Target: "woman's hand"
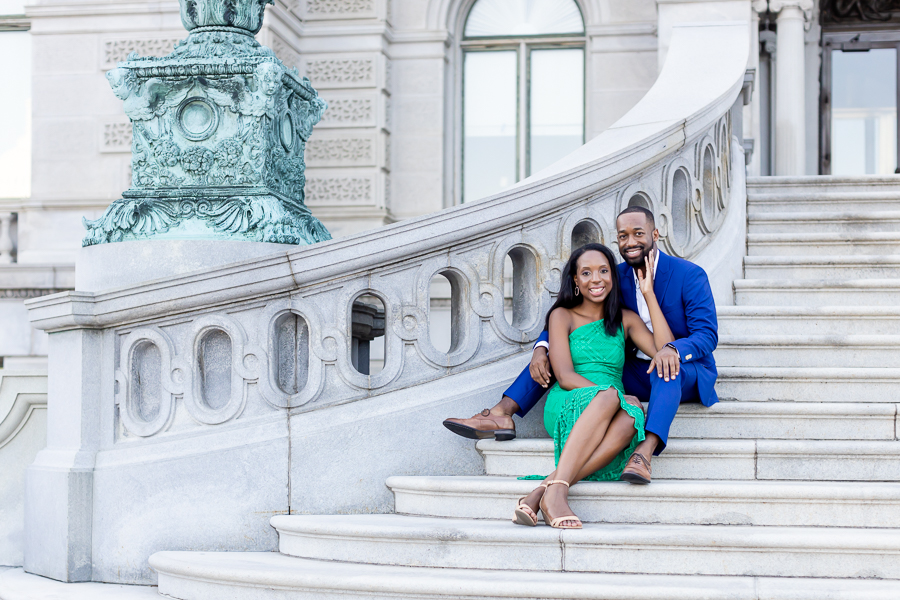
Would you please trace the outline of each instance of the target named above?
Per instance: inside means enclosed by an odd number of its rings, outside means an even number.
[[[654,275],[652,262],[650,256],[646,256],[643,276],[640,269],[636,269],[635,272],[638,278],[641,294],[646,297],[654,294]]]

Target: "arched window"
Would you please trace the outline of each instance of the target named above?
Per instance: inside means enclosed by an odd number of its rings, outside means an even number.
[[[498,192],[552,164],[584,143],[584,21],[575,0],[476,0],[466,19],[463,42],[463,201],[472,201]]]

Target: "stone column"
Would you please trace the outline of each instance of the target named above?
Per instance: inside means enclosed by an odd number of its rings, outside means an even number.
[[[806,18],[805,11],[811,10],[814,5],[813,0],[770,0],[768,4],[771,12],[776,13],[778,58],[776,62],[775,119],[775,175],[797,176],[805,174],[805,77],[804,26]]]
[[[754,0],[751,4],[751,44],[750,59],[748,63],[748,69],[754,70],[754,91],[749,105],[745,107],[745,137],[753,139],[753,149],[747,166],[749,176],[756,176],[760,175],[762,143],[760,96],[758,92],[761,88],[759,64],[760,47],[759,30],[759,14],[765,12],[768,8],[768,0]]]
[[[3,211],[0,215],[0,264],[7,264],[12,263],[12,253],[14,246],[11,235],[11,229],[12,213]]]

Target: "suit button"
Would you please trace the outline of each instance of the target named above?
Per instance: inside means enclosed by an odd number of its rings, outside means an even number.
[[[691,354],[687,354],[685,358],[686,360],[690,360],[692,357],[692,355]]]

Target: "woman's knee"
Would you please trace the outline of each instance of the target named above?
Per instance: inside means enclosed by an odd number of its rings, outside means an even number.
[[[591,403],[604,408],[616,406],[619,406],[619,399],[617,391],[613,388],[609,388],[609,389],[598,392],[593,399]]]

